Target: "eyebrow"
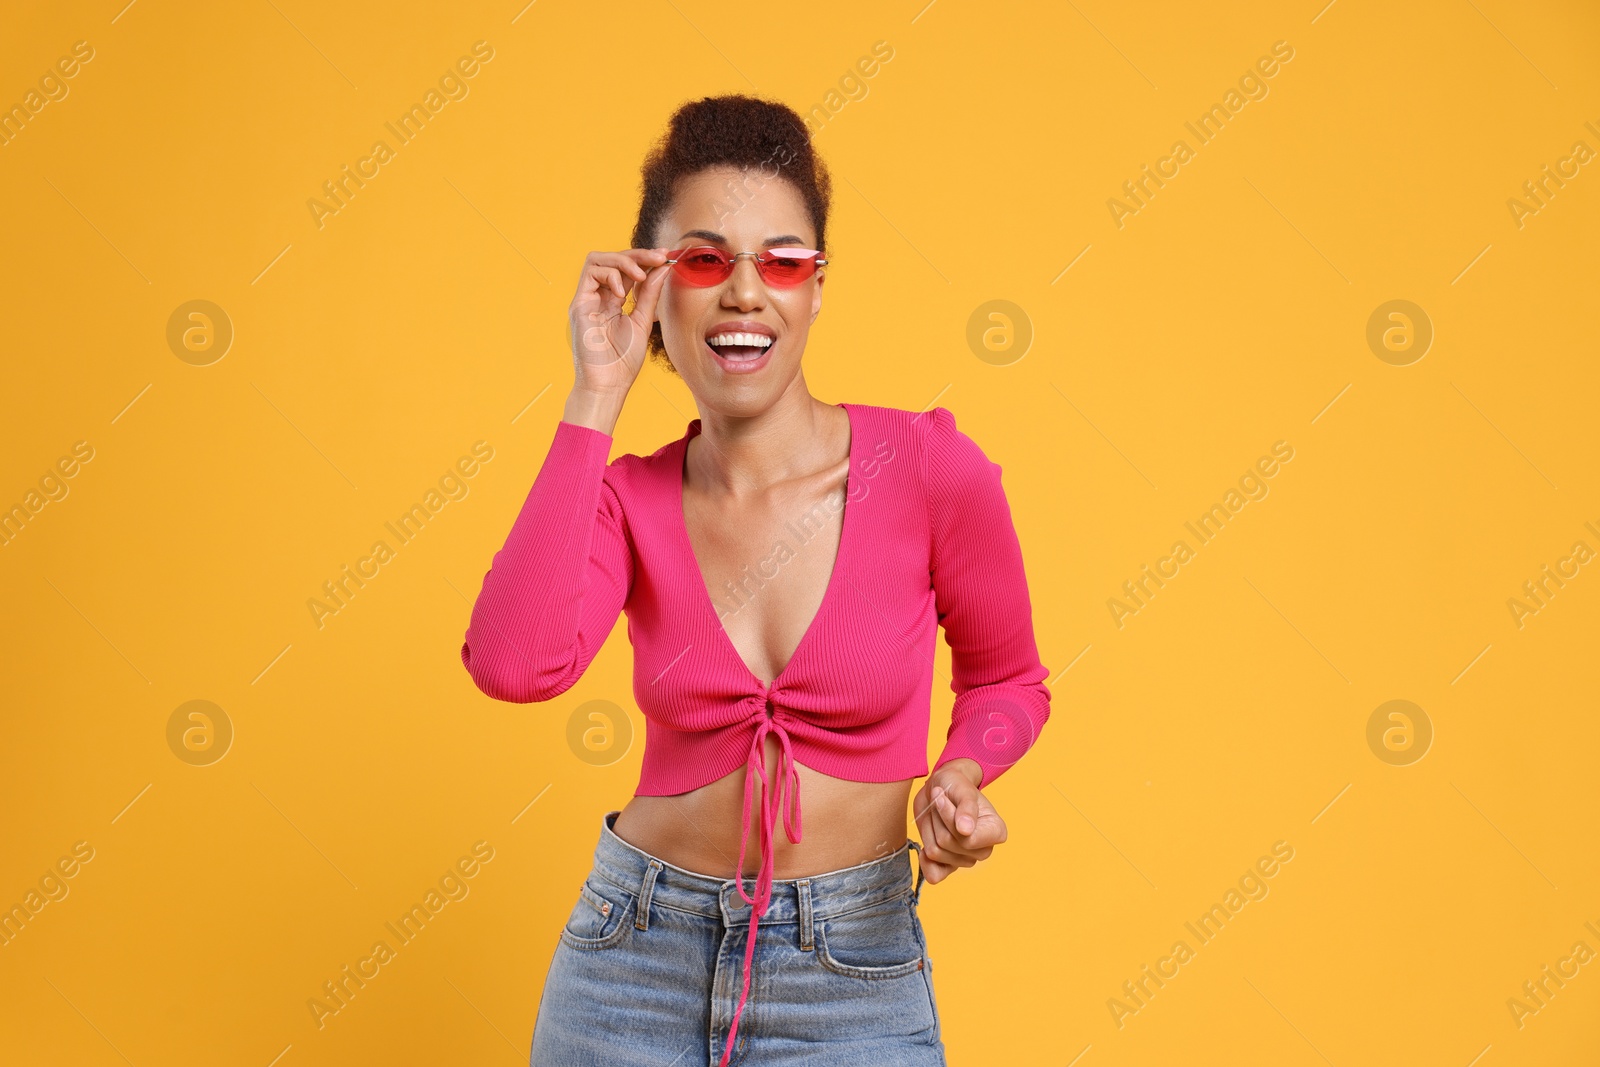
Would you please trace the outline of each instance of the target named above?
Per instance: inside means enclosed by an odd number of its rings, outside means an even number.
[[[763,243],[764,247],[787,246],[803,247],[803,239],[791,234],[767,238]],[[684,232],[680,238],[697,238],[720,243],[727,243],[725,236],[713,231],[697,229],[693,229]]]

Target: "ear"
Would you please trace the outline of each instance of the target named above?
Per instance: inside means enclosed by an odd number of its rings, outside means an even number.
[[[826,271],[824,267],[815,277],[816,284],[813,290],[813,296],[812,307],[808,323],[814,323],[815,319],[820,312],[822,304],[823,288],[826,278]]]

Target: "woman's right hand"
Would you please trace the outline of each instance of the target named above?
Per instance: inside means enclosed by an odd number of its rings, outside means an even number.
[[[585,260],[575,295],[569,309],[570,336],[575,368],[574,391],[619,399],[628,392],[643,366],[654,319],[656,305],[670,267],[666,265],[666,249],[631,249],[621,252],[590,252]],[[631,289],[637,294],[632,312],[624,315],[622,308]]]

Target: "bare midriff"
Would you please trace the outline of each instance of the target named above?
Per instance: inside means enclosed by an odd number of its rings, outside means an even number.
[[[784,879],[816,875],[881,858],[903,847],[908,835],[908,805],[913,779],[882,783],[864,783],[835,778],[796,763],[799,803],[803,818],[801,841],[793,844],[784,832],[781,815],[775,819],[772,843],[774,879]],[[745,798],[746,767],[742,766],[702,788],[674,796],[633,796],[614,822],[613,830],[622,840],[675,866],[712,877],[733,878],[740,851],[739,827]],[[762,784],[758,780],[752,789],[744,874],[753,879],[759,872],[762,858],[759,846]],[[773,792],[767,803],[777,806],[779,741],[768,735],[764,746],[767,780]]]

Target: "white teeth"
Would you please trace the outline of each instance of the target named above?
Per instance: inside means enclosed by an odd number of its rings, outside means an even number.
[[[722,333],[711,336],[707,340],[708,344],[715,346],[727,346],[731,345],[760,347],[765,348],[774,343],[772,338],[763,335],[751,333]]]

